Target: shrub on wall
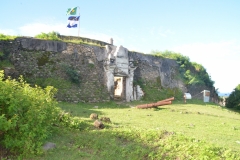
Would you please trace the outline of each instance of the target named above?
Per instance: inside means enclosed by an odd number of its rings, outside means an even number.
[[[185,56],[182,55],[182,54],[169,51],[163,51],[165,52],[157,51],[152,51],[152,55],[159,57],[167,58],[176,60],[176,61],[179,65],[179,72],[186,85],[201,85],[203,84],[210,88],[214,86],[214,82],[215,81],[211,80],[211,76],[208,74],[206,70],[202,65],[195,62],[190,62],[190,61],[189,57]]]
[[[19,78],[19,81],[15,80],[8,79],[4,80],[4,76],[3,71],[0,71],[0,140],[0,145],[1,145],[8,149],[13,153],[18,154],[20,153],[24,155],[28,154],[39,153],[41,152],[41,147],[45,139],[52,133],[53,127],[53,123],[57,122],[59,114],[59,109],[56,107],[57,103],[53,98],[54,93],[57,92],[55,88],[49,86],[42,90],[40,87],[30,87],[30,85],[25,83],[22,77]]]
[[[79,84],[80,82],[80,75],[77,70],[76,70],[72,67],[71,66],[63,65],[64,68],[66,73],[69,77],[71,81],[72,82],[76,84]]]
[[[16,38],[16,36],[5,35],[5,34],[0,33],[0,40],[12,40]]]
[[[60,40],[59,36],[58,38],[59,34],[60,33],[53,31],[48,33],[43,33],[42,31],[42,33],[35,36],[35,38],[43,39],[48,40]]]
[[[144,94],[143,100],[148,101],[153,101],[153,102],[162,100],[172,97],[176,98],[174,99],[176,100],[182,100],[183,95],[181,91],[177,88],[165,88],[159,89],[154,87],[148,86],[147,86],[143,88]]]
[[[157,101],[165,99],[172,97],[175,97],[176,100],[182,100],[183,94],[180,89],[176,88],[163,88],[161,85],[160,77],[159,77],[155,80],[157,81],[144,81],[143,79],[139,79],[135,81],[134,80],[134,85],[138,85],[142,88],[144,93],[143,100],[148,101]]]

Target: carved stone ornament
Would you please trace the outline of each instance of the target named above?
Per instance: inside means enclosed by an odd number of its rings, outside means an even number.
[[[117,67],[115,67],[114,71],[114,75],[123,76],[128,76],[128,74],[124,73],[122,70]]]

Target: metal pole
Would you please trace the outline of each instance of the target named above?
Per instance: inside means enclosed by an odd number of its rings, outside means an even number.
[[[78,36],[79,38],[80,30],[80,7],[78,5],[79,11],[79,23],[78,32]]]

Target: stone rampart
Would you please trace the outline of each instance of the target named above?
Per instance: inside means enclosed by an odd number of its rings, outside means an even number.
[[[27,82],[45,87],[51,85],[59,89],[56,97],[59,101],[80,102],[90,102],[109,101],[110,99],[114,99],[114,77],[122,77],[123,88],[122,100],[129,101],[141,99],[137,95],[143,95],[140,86],[134,86],[134,82],[140,79],[145,83],[152,83],[157,84],[159,89],[164,88],[177,88],[183,93],[188,90],[180,78],[177,78],[178,72],[178,65],[176,61],[130,51],[122,46],[119,47],[103,42],[80,37],[80,39],[89,43],[97,43],[101,46],[82,44],[78,44],[67,42],[36,39],[31,37],[19,37],[12,41],[0,41],[0,51],[10,60],[14,67],[5,67],[6,74],[12,76],[15,78],[20,75],[24,76]],[[79,37],[65,36],[61,36],[61,40],[79,40]],[[194,91],[198,92],[196,88]]]
[[[112,45],[106,42],[101,41],[88,38],[82,37],[70,36],[58,35],[59,38],[64,41],[80,41],[84,43],[96,44],[100,46],[110,45]]]
[[[52,85],[58,89],[57,98],[62,101],[79,102],[88,102],[109,101],[109,94],[106,88],[105,81],[105,76],[103,67],[103,63],[106,58],[106,53],[104,48],[89,45],[68,43],[57,41],[42,40],[31,38],[21,37],[11,42],[11,46],[8,46],[8,51],[11,56],[11,61],[14,66],[14,71],[18,73],[18,75],[23,75],[28,82],[37,84],[43,87],[47,85]],[[0,50],[4,50],[5,44]]]

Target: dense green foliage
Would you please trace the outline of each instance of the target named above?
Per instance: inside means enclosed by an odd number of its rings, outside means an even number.
[[[226,107],[234,109],[240,109],[240,83],[229,96],[227,99]]]
[[[14,154],[20,154],[24,156],[43,152],[42,151],[42,146],[47,137],[51,135],[54,130],[54,126],[63,126],[73,128],[80,129],[81,122],[79,118],[74,118],[68,113],[63,112],[58,106],[57,108],[57,103],[53,97],[56,92],[56,89],[48,85],[44,90],[38,86],[32,87],[23,80],[23,77],[21,77],[17,80],[8,78],[9,79],[4,79],[3,70],[0,73],[0,140],[0,145],[8,149]]]
[[[1,139],[0,143],[7,148],[14,152],[26,154],[29,153],[39,153],[43,142],[51,133],[52,129],[52,125],[57,119],[58,115],[58,111],[55,100],[54,101],[53,96],[56,91],[53,87],[46,87],[44,90],[36,86],[35,88],[30,87],[29,84],[25,83],[22,77],[19,78],[19,81],[8,79],[4,80],[3,70],[0,75],[0,121]]]
[[[182,55],[182,54],[169,51],[163,51],[165,52],[157,51],[152,51],[152,55],[165,58],[174,59],[179,65],[179,72],[181,76],[187,85],[203,84],[209,87],[213,87],[214,83],[214,81],[212,81],[206,70],[202,65],[195,62],[190,62],[190,61],[189,57],[185,56]]]
[[[12,40],[16,38],[16,36],[7,35],[3,34],[0,33],[0,40]]]
[[[54,31],[47,33],[43,33],[42,31],[42,33],[35,36],[35,38],[43,39],[48,40],[60,40],[59,36],[58,38],[59,33]]]

